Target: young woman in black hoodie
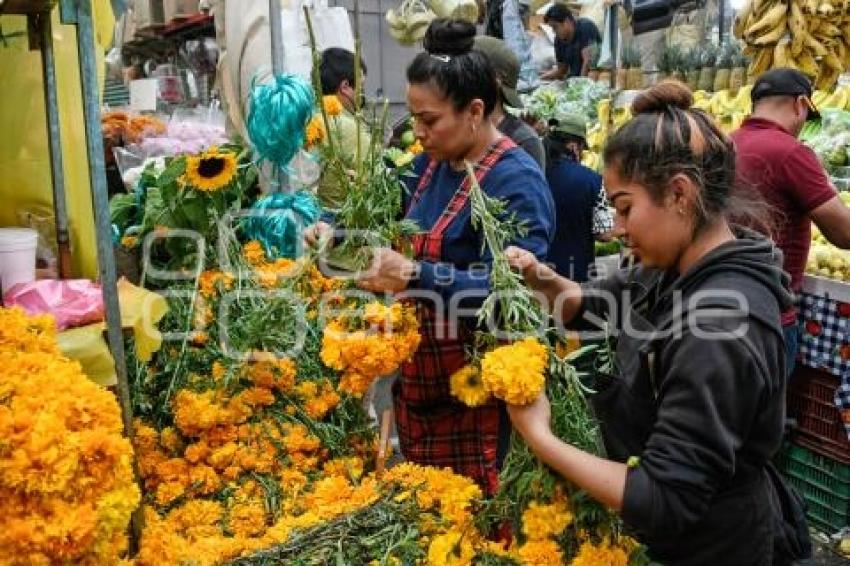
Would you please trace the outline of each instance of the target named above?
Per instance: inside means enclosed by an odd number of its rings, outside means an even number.
[[[604,186],[617,214],[614,231],[624,237],[641,264],[599,281],[580,285],[559,276],[524,250],[513,248],[506,252],[514,268],[520,270],[530,286],[547,298],[556,320],[604,325],[616,338],[616,373],[596,382],[593,402],[610,460],[590,455],[556,438],[549,429],[550,409],[545,395],[527,407],[508,407],[514,426],[541,460],[593,497],[619,512],[655,561],[670,565],[769,564],[782,562],[774,552],[776,513],[770,502],[777,492],[766,467],[780,446],[783,430],[785,390],[784,351],[780,315],[791,300],[779,253],[773,243],[749,231],[736,229],[728,218],[739,210],[734,192],[735,158],[733,145],[705,113],[691,108],[692,94],[682,83],[665,82],[640,94],[631,107],[635,117],[612,137],[605,150]]]

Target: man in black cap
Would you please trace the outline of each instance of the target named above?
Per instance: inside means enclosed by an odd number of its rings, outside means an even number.
[[[820,117],[811,100],[812,88],[807,76],[791,68],[778,68],[767,72],[758,78],[751,92],[753,113],[732,136],[736,149],[736,172],[739,186],[756,188],[770,207],[773,238],[784,255],[784,269],[791,275],[791,290],[796,293],[800,292],[811,239],[811,220],[815,223],[826,238],[838,247],[850,249],[850,210],[843,204],[823,167],[812,150],[796,140],[806,121]],[[796,308],[782,315],[786,344],[788,374],[793,370],[799,339]]]
[[[523,108],[523,104],[516,90],[520,69],[520,62],[515,54],[504,41],[490,36],[476,36],[473,49],[487,56],[496,73],[499,82],[501,94],[491,115],[490,119],[500,132],[510,138],[534,158],[544,173],[546,169],[545,160],[545,152],[542,141],[535,130],[523,121],[505,111],[505,105],[517,109]]]

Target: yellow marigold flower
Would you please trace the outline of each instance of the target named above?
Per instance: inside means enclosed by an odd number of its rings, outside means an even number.
[[[324,140],[326,137],[326,132],[320,115],[314,115],[306,126],[305,135],[305,144],[308,149],[313,147]]]
[[[359,321],[344,315],[331,321],[324,330],[320,355],[324,364],[333,369],[343,372],[339,390],[354,396],[362,396],[375,379],[393,372],[413,355],[421,339],[416,318],[411,309],[398,303],[388,307],[377,302],[365,306],[363,319]]]
[[[622,548],[615,545],[611,545],[607,540],[597,545],[587,542],[583,543],[580,547],[577,555],[571,563],[575,566],[627,566],[629,562],[628,558],[628,553]]]
[[[342,113],[343,109],[342,103],[336,95],[324,95],[322,101],[324,110],[328,116],[336,116]]]
[[[283,393],[288,391],[293,388],[295,384],[297,368],[294,362],[288,358],[283,358],[266,361],[249,362],[246,369],[247,376],[256,386],[270,389],[273,388]]]
[[[424,149],[419,139],[415,139],[417,140],[410,146],[407,149],[408,152],[414,155],[418,155],[424,151]]]
[[[198,190],[205,192],[212,192],[217,191],[230,184],[236,175],[237,167],[237,162],[235,154],[226,151],[222,152],[213,147],[197,155],[187,156],[185,182]]]
[[[0,308],[0,432],[0,498],[4,510],[0,517],[0,564],[70,563],[81,564],[117,563],[126,546],[125,532],[131,514],[141,496],[132,475],[132,447],[123,435],[120,411],[114,395],[88,379],[77,362],[70,361],[61,354],[55,340],[55,326],[51,317],[30,317],[20,310]],[[141,440],[151,452],[157,449],[158,437],[142,429]]]
[[[173,427],[165,427],[160,434],[160,442],[163,448],[171,452],[177,452],[181,450],[183,445],[181,437]]]
[[[479,369],[473,365],[467,365],[462,368],[450,376],[450,390],[452,395],[468,406],[475,407],[485,404],[490,399],[490,395],[484,386]]]
[[[545,384],[545,371],[548,359],[547,349],[535,338],[528,338],[505,346],[499,347],[485,354],[481,364],[481,376],[485,386],[494,396],[510,404],[519,405],[528,405],[539,396]]]
[[[243,256],[249,264],[256,266],[264,264],[266,260],[266,255],[261,243],[255,239],[243,245]]]
[[[463,532],[452,530],[437,536],[432,539],[428,549],[427,564],[430,566],[470,566],[476,555],[470,536]]]
[[[529,540],[537,541],[559,536],[572,522],[573,516],[567,506],[565,501],[557,501],[549,505],[536,502],[532,502],[522,515],[522,531]]]
[[[203,298],[211,298],[216,296],[220,287],[228,290],[231,289],[234,279],[233,275],[229,273],[224,273],[218,270],[209,270],[201,273],[198,279],[199,292]]]
[[[238,503],[229,511],[228,522],[229,531],[236,536],[245,537],[249,537],[258,535],[264,531],[266,527],[267,515],[262,502]]]
[[[511,553],[516,560],[523,566],[561,566],[564,562],[562,551],[556,542],[552,540],[539,540],[535,541],[529,541],[517,548],[513,549]],[[595,566],[600,566],[605,563],[595,562]]]
[[[122,237],[120,242],[123,247],[129,248],[133,248],[137,246],[138,242],[138,237],[130,235],[126,235]]]

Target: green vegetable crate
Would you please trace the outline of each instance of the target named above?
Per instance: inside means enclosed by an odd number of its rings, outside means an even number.
[[[835,533],[850,524],[850,465],[842,463],[798,445],[787,443],[778,456],[778,466],[785,476],[804,498],[808,505],[807,514],[810,526],[829,534]]]

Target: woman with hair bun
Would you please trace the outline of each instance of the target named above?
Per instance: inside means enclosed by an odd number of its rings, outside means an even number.
[[[609,460],[588,454],[554,437],[549,426],[550,408],[545,395],[528,407],[507,407],[514,426],[541,460],[593,497],[618,512],[655,561],[670,565],[780,564],[804,553],[808,542],[804,523],[800,536],[777,536],[784,517],[771,502],[789,493],[770,464],[782,441],[785,394],[784,349],[780,315],[791,302],[780,254],[772,242],[729,221],[746,209],[735,188],[735,154],[733,145],[706,113],[692,108],[692,93],[679,82],[664,82],[640,94],[632,104],[633,119],[612,136],[605,150],[604,187],[616,212],[615,233],[624,237],[641,263],[605,279],[580,285],[559,276],[527,251],[511,247],[506,253],[514,268],[557,309],[555,318],[564,322],[605,324],[616,340],[615,375],[597,377],[592,403],[598,417]]]
[[[500,93],[496,75],[486,55],[473,49],[475,26],[462,20],[436,19],[430,24],[424,39],[425,51],[418,54],[407,69],[409,110],[415,119],[414,132],[425,150],[414,163],[414,175],[407,179],[406,218],[415,221],[422,232],[414,238],[412,259],[389,248],[375,250],[373,264],[359,286],[372,292],[406,293],[416,300],[422,341],[413,359],[402,367],[401,375],[393,387],[394,408],[401,451],[407,460],[421,464],[448,467],[477,481],[488,495],[496,492],[500,466],[508,447],[510,427],[504,404],[494,401],[470,409],[450,394],[449,377],[465,365],[465,350],[473,346],[474,312],[489,292],[490,253],[482,253],[482,235],[471,223],[470,186],[465,163],[473,164],[478,183],[487,195],[504,200],[507,212],[526,225],[524,234],[515,242],[539,260],[545,261],[554,229],[554,205],[543,174],[533,158],[498,131],[489,118]],[[307,232],[308,242],[329,231],[328,225]],[[467,316],[457,316],[460,308]]]

